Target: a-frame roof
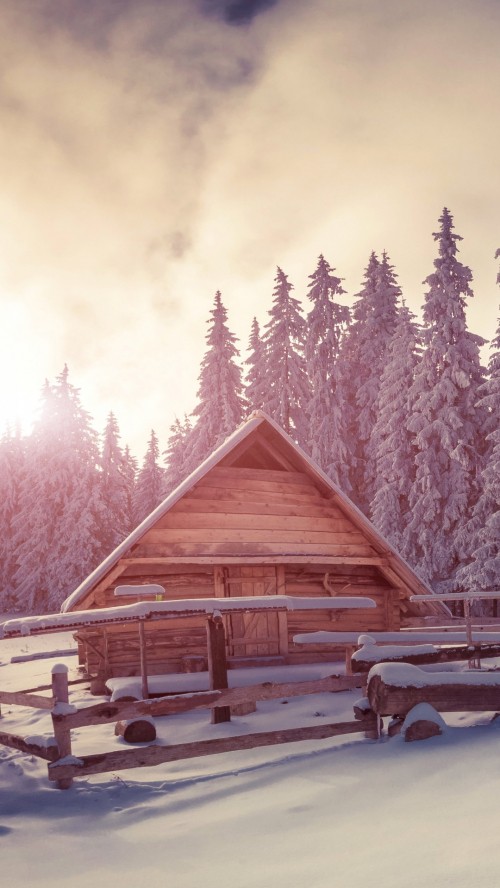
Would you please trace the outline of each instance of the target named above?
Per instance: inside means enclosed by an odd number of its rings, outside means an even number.
[[[268,456],[270,451],[283,461],[279,467],[306,473],[324,494],[335,498],[335,503],[363,534],[384,561],[380,570],[392,585],[402,585],[412,594],[432,594],[432,590],[422,581],[396,551],[380,534],[364,515],[341,490],[320,468],[283,430],[278,424],[262,411],[256,411],[245,421],[140,524],[86,579],[62,604],[61,611],[66,612],[77,609],[91,591],[114,568],[117,563],[169,510],[209,472],[220,464],[235,464],[239,454],[251,448],[257,459],[260,449]],[[427,610],[441,615],[448,610],[437,602],[427,605]]]

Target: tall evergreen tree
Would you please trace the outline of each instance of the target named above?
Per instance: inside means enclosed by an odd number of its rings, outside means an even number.
[[[135,503],[135,488],[138,469],[138,465],[136,457],[132,454],[128,445],[126,445],[123,452],[123,472],[125,480],[127,492],[127,526],[132,528],[136,525]]]
[[[135,523],[138,524],[156,508],[163,499],[164,489],[164,471],[158,462],[160,454],[157,435],[152,429],[142,467],[137,478],[134,501],[134,509]]]
[[[374,496],[370,510],[373,522],[382,535],[403,555],[403,531],[409,519],[409,496],[415,473],[415,461],[416,451],[413,434],[408,430],[408,420],[412,410],[413,385],[419,353],[419,332],[412,313],[404,305],[400,311],[395,331],[388,349],[387,362],[381,377],[376,421],[372,433],[372,456],[375,468]]]
[[[199,378],[198,403],[193,413],[197,421],[190,439],[189,465],[193,468],[204,459],[218,446],[240,425],[246,409],[240,368],[236,362],[239,352],[235,344],[236,338],[229,330],[227,324],[227,312],[222,302],[221,293],[217,291],[206,338],[208,348],[203,359]]]
[[[23,609],[56,609],[65,598],[103,558],[101,531],[105,518],[99,483],[99,454],[96,434],[91,425],[90,417],[81,404],[79,392],[69,381],[66,365],[53,386],[47,382],[44,386],[41,417],[35,425],[26,448],[26,469],[19,491],[19,509],[14,522],[16,552],[18,567],[15,576],[17,600]]]
[[[250,356],[246,359],[245,364],[248,368],[246,374],[245,396],[250,409],[256,410],[262,409],[267,397],[266,360],[266,348],[261,336],[260,329],[257,319],[254,317],[252,324],[248,350]]]
[[[14,591],[15,583],[14,578],[17,567],[16,552],[14,544],[14,519],[19,510],[19,503],[20,487],[25,467],[25,443],[21,436],[19,428],[15,431],[8,429],[5,433],[0,443],[0,609],[6,610],[14,605],[15,599]]]
[[[381,376],[386,363],[389,345],[395,330],[398,312],[398,300],[401,294],[393,268],[385,251],[380,262],[373,252],[365,272],[363,289],[358,293],[353,309],[353,321],[343,343],[341,368],[349,430],[349,442],[353,465],[351,483],[355,500],[367,515],[374,494],[375,470],[371,454],[371,434],[377,418],[377,408]]]
[[[335,297],[345,293],[340,279],[321,254],[316,269],[310,277],[308,297],[312,303],[312,307],[306,318],[307,329],[304,352],[311,393],[307,409],[309,424],[308,450],[314,459],[327,474],[347,492],[349,479],[347,452],[338,374],[338,360],[341,339],[350,319],[349,309],[335,301]]]
[[[103,544],[108,555],[127,535],[132,529],[132,524],[130,518],[130,474],[120,442],[120,434],[118,422],[112,410],[108,415],[103,437],[101,460],[101,493],[107,516],[106,525],[103,531]]]
[[[265,367],[267,383],[267,396],[263,408],[276,422],[302,446],[306,446],[309,438],[307,417],[306,413],[310,394],[304,356],[304,348],[306,328],[299,301],[291,295],[293,287],[284,272],[278,267],[273,296],[273,306],[269,312],[270,320],[266,325],[263,340],[266,351]]]
[[[190,418],[186,415],[182,424],[176,416],[175,422],[170,426],[170,435],[167,448],[163,453],[167,465],[164,482],[166,494],[170,492],[182,482],[195,467],[190,465],[190,454],[191,450],[190,443],[193,427]]]
[[[472,517],[465,527],[464,542],[468,541],[471,556],[460,568],[457,573],[457,579],[461,587],[470,592],[476,593],[480,590],[500,590],[500,388],[500,317],[496,333],[490,345],[491,350],[487,378],[481,390],[480,406],[486,410],[484,429],[487,447],[485,466],[481,475],[479,484],[480,492]],[[498,614],[498,604],[496,601],[492,609],[494,613]],[[500,284],[500,271],[496,282]],[[483,611],[487,609],[485,602],[482,607]],[[495,255],[500,257],[500,249]]]
[[[414,435],[417,449],[415,478],[409,496],[411,519],[405,530],[405,550],[409,561],[437,591],[449,591],[454,585],[454,576],[463,554],[459,542],[460,533],[477,497],[477,476],[483,449],[479,433],[485,417],[484,408],[478,406],[478,392],[483,380],[483,370],[480,363],[479,348],[485,341],[468,332],[465,313],[466,297],[474,296],[471,288],[472,272],[457,259],[459,236],[453,232],[453,219],[446,207],[440,219],[440,230],[433,235],[438,244],[439,256],[434,262],[435,271],[424,281],[428,286],[423,309],[423,354],[417,368],[413,390],[414,405],[408,428]]]

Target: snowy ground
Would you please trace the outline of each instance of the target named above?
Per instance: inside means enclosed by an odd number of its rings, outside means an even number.
[[[88,888],[104,884],[125,888],[172,886],[176,888],[257,888],[376,888],[494,887],[500,880],[500,845],[498,841],[498,802],[500,783],[500,718],[491,724],[491,714],[457,717],[443,736],[407,745],[397,738],[368,741],[360,734],[323,741],[298,743],[190,760],[77,780],[69,791],[60,791],[47,781],[47,763],[0,746],[0,858],[3,884],[17,888],[66,886]],[[156,721],[161,742],[177,742],[352,717],[352,703],[361,693],[354,691],[258,704],[258,711],[225,725],[209,726],[206,711]],[[51,658],[11,664],[11,656],[71,647],[71,636],[62,634],[0,642],[0,689],[25,689],[50,680]],[[51,723],[46,713],[3,705],[0,730],[26,734],[51,734]],[[75,731],[74,751],[90,752],[119,747],[120,743],[109,726]],[[77,659],[69,657],[63,660],[74,670]],[[82,699],[80,689],[71,700]]]

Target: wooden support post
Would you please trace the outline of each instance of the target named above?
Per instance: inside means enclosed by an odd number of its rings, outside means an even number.
[[[70,730],[64,727],[64,723],[57,720],[54,716],[60,714],[57,710],[59,704],[68,704],[69,700],[68,683],[68,667],[64,664],[56,664],[52,669],[52,685],[53,707],[52,716],[54,735],[58,749],[58,758],[64,758],[71,755],[71,734]],[[70,787],[72,783],[72,778],[64,778],[57,780],[58,789],[66,789]]]
[[[146,643],[144,622],[140,621],[139,624],[140,662],[141,672],[141,693],[143,699],[148,699],[149,697],[148,679],[147,668],[147,662]]]
[[[210,690],[218,690],[228,688],[227,670],[227,664],[225,646],[225,632],[222,617],[213,615],[207,619],[207,627],[208,657],[209,685]],[[214,707],[211,712],[211,723],[214,724],[230,721],[230,706]]]

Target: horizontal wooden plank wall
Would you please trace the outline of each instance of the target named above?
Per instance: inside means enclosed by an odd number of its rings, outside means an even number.
[[[256,469],[218,467],[213,469],[164,516],[153,529],[147,532],[134,551],[136,556],[225,556],[277,555],[350,556],[371,557],[377,554],[365,538],[330,500],[324,498],[306,475],[298,472],[281,472]]]
[[[258,556],[263,560],[260,576],[278,577],[271,593],[306,596],[361,595],[374,598],[378,607],[372,611],[335,613],[330,611],[289,613],[287,626],[281,617],[268,651],[280,651],[286,663],[323,658],[325,652],[308,644],[307,652],[292,643],[294,633],[333,629],[369,631],[400,628],[399,592],[391,587],[374,566],[381,556],[336,504],[333,496],[325,497],[303,472],[220,466],[213,469],[166,513],[124,557],[121,569],[114,569],[108,582],[100,583],[91,606],[104,607],[130,603],[134,599],[114,596],[115,586],[130,583],[159,583],[165,587],[167,596],[174,599],[211,597],[235,594],[263,594],[249,585],[253,572],[246,559]],[[186,659],[206,656],[205,621],[201,618],[160,622],[146,628],[147,657],[151,674],[186,670]],[[85,649],[85,663],[90,673],[139,674],[139,637],[135,629],[113,626],[104,631],[91,630],[79,632],[81,650]],[[249,652],[265,651],[255,631],[253,647],[248,641]],[[239,564],[247,585],[237,590]],[[246,646],[239,644],[228,649],[243,656]],[[242,632],[246,621],[241,618],[232,622]],[[333,557],[340,563],[333,565],[321,560]],[[181,565],[175,563],[176,557],[184,559]],[[255,573],[255,584],[259,582],[259,570]],[[302,564],[291,563],[294,558]]]

